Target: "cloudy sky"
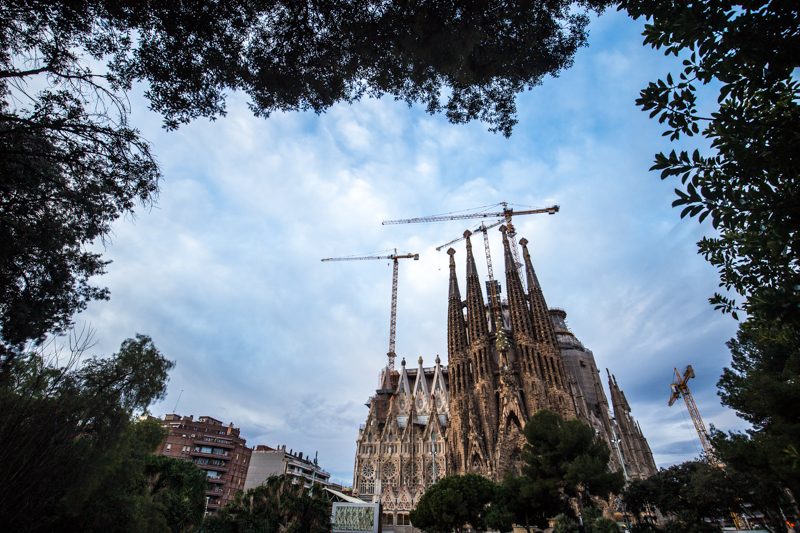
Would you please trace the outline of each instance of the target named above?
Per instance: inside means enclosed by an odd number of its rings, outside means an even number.
[[[94,303],[77,320],[96,329],[96,354],[113,353],[126,337],[145,332],[175,364],[166,399],[152,407],[152,412],[209,415],[240,427],[249,444],[279,445],[319,456],[320,462],[337,480],[350,484],[357,430],[368,412],[364,403],[374,390],[387,352],[392,267],[387,261],[322,263],[320,257],[399,252],[419,252],[421,260],[401,262],[396,352],[414,362],[420,354],[429,365],[437,353],[446,359],[447,255],[434,250],[477,222],[382,226],[381,220],[458,211],[506,201],[522,206],[561,205],[561,213],[515,218],[519,236],[528,238],[548,304],[566,309],[571,329],[595,354],[599,368],[610,368],[626,392],[660,467],[691,458],[701,449],[683,404],[666,407],[673,367],[693,364],[698,374],[692,388],[705,421],[722,429],[743,428],[743,423],[719,403],[714,384],[729,358],[724,342],[735,333],[736,322],[713,311],[706,301],[718,286],[716,272],[697,255],[695,243],[709,228],[681,219],[671,205],[674,185],[647,171],[655,152],[667,147],[658,125],[633,105],[641,87],[676,65],[641,44],[641,25],[611,11],[590,24],[590,46],[578,52],[574,67],[518,99],[520,121],[510,140],[489,132],[485,124],[456,125],[389,98],[336,106],[325,114],[279,113],[266,120],[251,117],[243,97],[231,96],[228,116],[215,122],[198,121],[175,132],[165,132],[140,96],[133,96],[134,122],[151,142],[165,175],[157,205],[117,222],[105,255],[114,261],[101,281],[111,289],[111,301]],[[493,234],[495,263],[501,264],[499,232]],[[464,243],[456,246],[462,285]]]

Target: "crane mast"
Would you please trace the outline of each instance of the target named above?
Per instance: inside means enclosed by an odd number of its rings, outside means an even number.
[[[399,271],[399,259],[408,259],[419,260],[419,254],[415,253],[397,255],[396,249],[394,254],[383,256],[356,256],[346,257],[324,258],[320,260],[323,262],[344,261],[383,260],[392,260],[393,264],[391,304],[389,346],[387,354],[388,359],[387,368],[394,371],[394,364],[396,356],[396,328],[397,306],[398,283]]]
[[[489,279],[489,288],[490,308],[492,316],[492,324],[497,332],[502,326],[502,314],[499,295],[497,293],[498,286],[494,278],[488,234],[488,227],[482,224],[481,230],[483,234],[484,243],[487,266],[487,272]]]
[[[674,373],[676,377],[675,381],[671,384],[671,394],[667,405],[672,406],[680,396],[684,399],[688,411],[699,437],[703,450],[710,462],[716,463],[716,457],[708,435],[706,427],[702,419],[694,399],[688,386],[688,380],[696,376],[692,366],[688,364],[682,377],[676,367]]]
[[[710,441],[706,427],[702,419],[696,404],[688,386],[688,380],[696,376],[692,366],[688,364],[682,377],[677,368],[673,369],[676,379],[670,386],[672,391],[667,405],[672,406],[679,397],[683,397],[691,418],[699,437],[700,442],[709,463],[719,468],[724,468],[724,464],[717,456]],[[750,529],[746,519],[738,513],[731,511],[731,516],[736,530]]]
[[[397,256],[393,260],[393,267],[392,288],[391,301],[390,324],[389,346],[387,354],[388,358],[388,368],[393,371],[396,354],[395,348],[396,336],[397,297],[398,287],[399,264]],[[415,260],[418,260],[418,255],[416,255]]]
[[[488,233],[488,228],[498,224],[487,226],[481,224],[480,230],[483,235],[484,244],[487,267],[487,272],[489,280],[489,289],[490,309],[492,317],[491,322],[496,331],[502,326],[502,315],[499,296],[497,293],[497,285],[494,278]]]

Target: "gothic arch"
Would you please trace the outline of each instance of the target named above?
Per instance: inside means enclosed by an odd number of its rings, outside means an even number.
[[[511,412],[506,416],[505,430],[507,434],[512,424],[516,426],[519,431],[522,431],[522,425],[516,413],[517,412]]]

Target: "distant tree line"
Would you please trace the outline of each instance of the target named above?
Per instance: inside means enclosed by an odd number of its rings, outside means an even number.
[[[786,531],[786,513],[792,518],[792,504],[782,485],[776,480],[762,474],[756,476],[738,471],[734,468],[705,460],[698,460],[678,464],[662,470],[645,480],[634,481],[627,486],[623,495],[626,508],[639,522],[638,531],[665,531],[669,533],[714,533],[722,531],[721,521],[733,522],[735,517],[743,526],[748,523],[759,524],[763,521],[769,531],[778,532]],[[654,519],[656,510],[662,515],[663,528],[656,524]]]
[[[271,476],[261,485],[243,492],[238,492],[234,500],[229,503],[215,515],[209,516],[204,523],[204,531],[211,533],[324,533],[330,532],[331,522],[332,501],[319,483],[307,488],[289,475]]]

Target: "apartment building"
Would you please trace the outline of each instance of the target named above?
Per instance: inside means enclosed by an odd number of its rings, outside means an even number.
[[[314,483],[319,483],[326,487],[329,483],[330,474],[320,467],[316,457],[312,459],[301,452],[287,451],[285,445],[274,448],[264,445],[258,445],[253,449],[244,486],[245,490],[259,486],[271,476],[287,474],[293,477],[297,483],[302,483],[308,488]]]
[[[238,490],[243,490],[250,460],[251,450],[247,448],[245,439],[240,436],[240,430],[231,423],[226,426],[221,421],[208,416],[201,416],[196,420],[191,416],[182,416],[175,414],[167,414],[160,422],[169,433],[158,452],[163,455],[193,462],[206,473],[208,484],[206,494],[207,512],[214,513],[232,499]]]

